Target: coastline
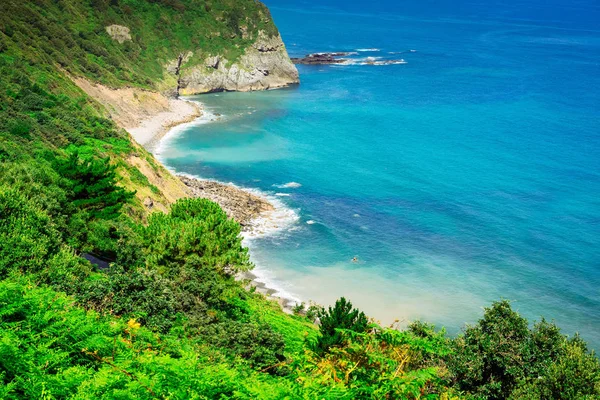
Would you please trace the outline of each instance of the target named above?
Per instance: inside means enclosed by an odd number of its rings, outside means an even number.
[[[250,248],[249,241],[275,233],[289,224],[289,220],[295,220],[297,216],[285,208],[279,201],[270,198],[258,190],[239,187],[231,183],[226,183],[202,178],[186,174],[181,174],[171,168],[159,159],[168,171],[178,179],[186,186],[189,196],[195,197],[206,198],[219,204],[230,218],[241,224],[243,240],[246,247]],[[158,158],[161,142],[172,134],[179,132],[186,124],[207,123],[214,120],[214,116],[205,110],[203,104],[195,101],[180,99],[169,99],[169,109],[150,116],[141,115],[137,126],[126,129],[137,142]],[[254,270],[238,274],[234,279],[245,282],[246,290],[252,290],[263,295],[268,299],[277,302],[283,311],[289,314],[293,314],[293,308],[299,301],[290,295],[286,296],[282,291],[270,286],[264,281],[268,280],[258,274],[255,266]]]
[[[203,110],[200,103],[179,99],[169,99],[168,104],[168,110],[160,112],[147,118],[141,120],[138,126],[134,128],[129,128],[128,131],[140,145],[144,146],[149,151],[153,153],[153,151],[161,140],[173,128],[183,124],[192,122],[203,115]]]

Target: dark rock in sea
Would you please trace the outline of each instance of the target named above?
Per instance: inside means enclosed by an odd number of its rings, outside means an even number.
[[[387,65],[406,64],[406,61],[402,59],[394,59],[390,60],[380,59],[380,57],[354,58],[344,58],[348,56],[356,55],[358,53],[352,52],[331,52],[327,53],[313,53],[301,58],[290,58],[294,64],[317,65],[330,65],[335,64],[358,65]]]
[[[329,53],[313,53],[301,58],[290,58],[294,64],[319,65],[334,64],[339,64],[344,62],[348,60],[342,58],[338,58],[350,55],[352,53],[344,52],[333,52]]]

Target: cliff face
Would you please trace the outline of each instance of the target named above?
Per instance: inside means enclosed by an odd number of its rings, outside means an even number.
[[[185,95],[219,91],[248,91],[273,89],[299,83],[299,77],[297,69],[290,59],[280,35],[269,36],[261,30],[257,39],[251,46],[247,47],[243,55],[235,62],[231,62],[221,55],[211,55],[206,58],[203,63],[188,68],[183,64],[179,81],[179,94]],[[172,72],[176,70],[176,61],[167,68]]]

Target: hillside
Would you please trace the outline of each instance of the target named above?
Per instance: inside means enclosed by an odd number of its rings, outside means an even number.
[[[299,80],[267,8],[255,0],[75,0],[7,1],[0,3],[0,382],[0,398],[156,399],[416,398],[597,398],[600,394],[600,364],[579,337],[566,338],[554,324],[543,321],[531,326],[504,302],[494,303],[479,322],[454,339],[430,325],[416,321],[405,330],[378,326],[343,298],[333,308],[298,307],[296,315],[285,315],[277,304],[246,288],[233,276],[253,268],[241,243],[239,226],[218,205],[206,199],[188,198],[189,191],[123,129],[138,126],[132,115],[165,111],[178,89],[183,94],[220,90],[249,90],[273,88],[295,83]],[[104,260],[111,265],[102,269],[88,262],[88,258]]]

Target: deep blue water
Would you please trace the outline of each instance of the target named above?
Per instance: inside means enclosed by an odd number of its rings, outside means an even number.
[[[600,8],[594,1],[433,2],[327,2],[267,1],[292,57],[320,51],[347,51],[374,47],[381,51],[360,52],[358,57],[404,58],[406,65],[299,66],[302,84],[297,88],[259,93],[229,93],[198,97],[210,111],[224,115],[218,122],[191,127],[165,143],[160,157],[175,170],[259,189],[277,197],[298,215],[299,220],[276,235],[252,240],[253,257],[264,277],[299,299],[329,303],[343,295],[381,321],[426,319],[455,332],[466,322],[475,322],[485,306],[500,298],[514,300],[513,306],[530,319],[552,318],[568,333],[579,331],[596,348],[600,347]],[[290,189],[275,186],[298,181],[302,186]]]

